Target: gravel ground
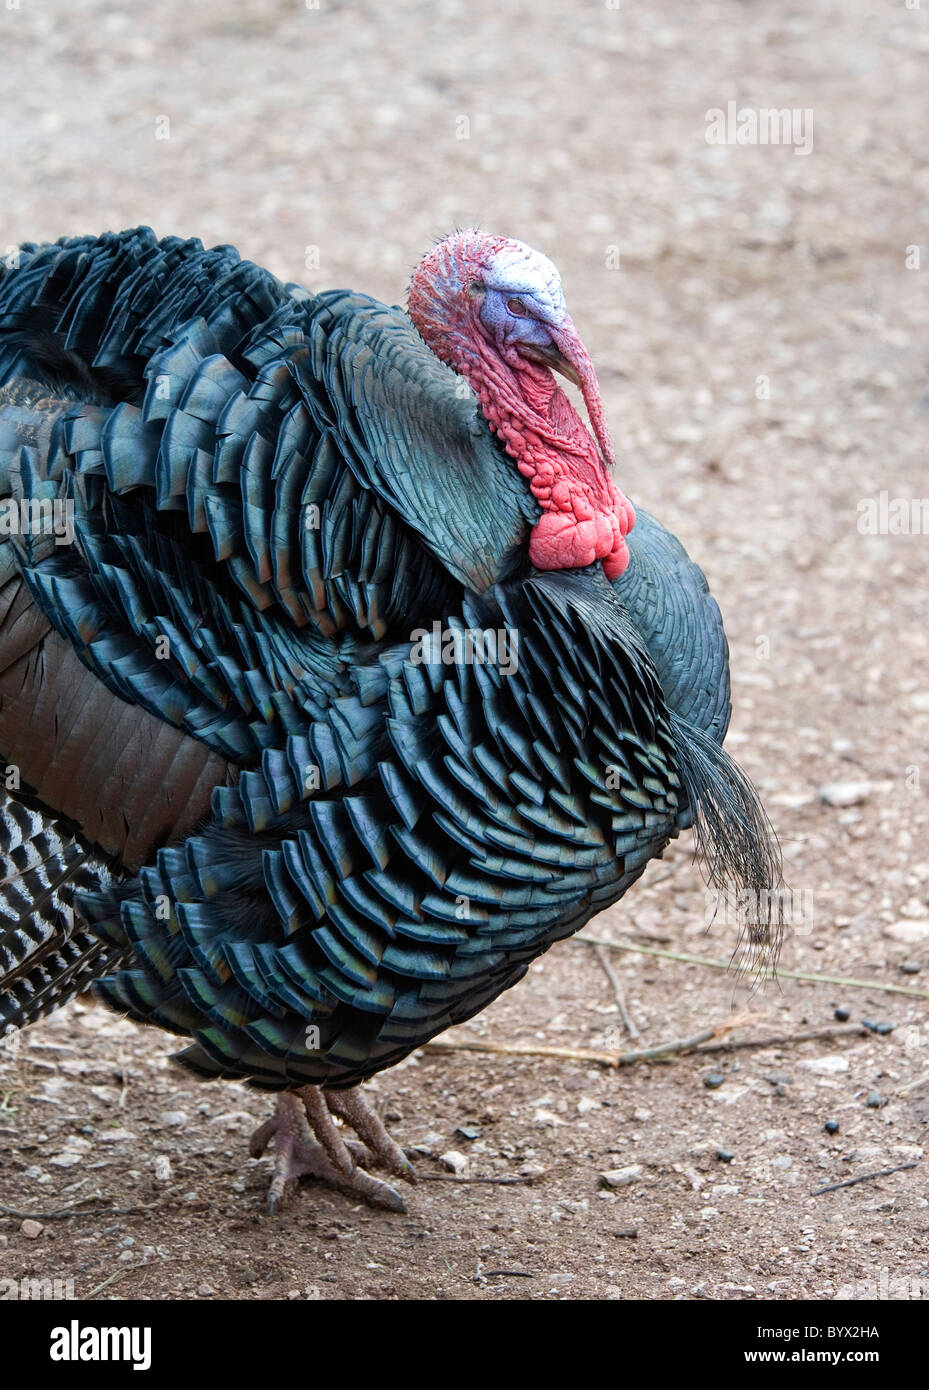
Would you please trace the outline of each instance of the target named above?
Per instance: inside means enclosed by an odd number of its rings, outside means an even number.
[[[910,500],[927,493],[927,168],[924,151],[929,9],[818,0],[800,10],[745,3],[593,4],[361,3],[117,6],[25,0],[0,10],[3,246],[137,224],[237,245],[243,254],[313,288],[347,283],[395,302],[432,237],[473,222],[539,246],[561,266],[569,305],[598,366],[624,489],[673,528],[705,569],[725,615],[732,648],[735,714],[730,746],[762,790],[785,849],[796,927],[785,942],[781,983],[760,991],[722,971],[646,953],[655,949],[725,960],[736,929],[718,920],[707,937],[704,891],[684,840],[588,932],[645,948],[611,956],[645,1047],[719,1026],[748,1011],[730,1041],[834,1026],[835,1009],[892,1028],[613,1069],[585,1060],[426,1050],[378,1080],[375,1089],[397,1138],[422,1150],[407,1217],[373,1212],[307,1184],[281,1219],[262,1214],[267,1165],[246,1159],[247,1135],[269,1102],[239,1086],[199,1086],[173,1069],[168,1038],[79,1002],[0,1052],[0,1202],[21,1215],[0,1219],[0,1279],[60,1279],[97,1298],[848,1298],[929,1296],[929,1186],[924,1156],[929,1118],[929,805],[924,783],[929,732],[928,526]],[[612,988],[591,948],[564,942],[456,1038],[596,1051],[623,1046]],[[798,144],[708,144],[707,111],[796,107]],[[867,502],[885,492],[894,523],[869,534]],[[450,1150],[463,1155],[465,1178],[516,1182],[461,1181],[441,1160]],[[816,1189],[891,1168],[901,1171],[817,1195]],[[852,978],[861,984],[798,981],[786,971]]]

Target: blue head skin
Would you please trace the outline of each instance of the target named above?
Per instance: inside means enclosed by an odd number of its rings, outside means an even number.
[[[483,297],[479,318],[508,360],[522,348],[523,354],[565,372],[579,384],[579,375],[557,347],[556,336],[570,323],[558,271],[548,258],[519,242],[509,241],[505,250],[498,252],[482,274]]]

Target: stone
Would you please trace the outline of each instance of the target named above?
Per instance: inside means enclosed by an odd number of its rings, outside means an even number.
[[[643,1174],[643,1167],[639,1164],[634,1164],[622,1168],[601,1172],[600,1177],[601,1182],[607,1187],[613,1189],[629,1185]]]
[[[886,925],[883,929],[882,934],[892,940],[905,945],[917,945],[929,941],[929,919],[905,919]]]
[[[839,1054],[828,1054],[819,1058],[803,1059],[798,1062],[796,1066],[820,1075],[833,1075],[849,1071],[849,1063],[847,1058]]]
[[[850,807],[860,804],[866,800],[872,791],[872,784],[866,781],[826,783],[818,788],[818,795],[821,801],[833,807]]]

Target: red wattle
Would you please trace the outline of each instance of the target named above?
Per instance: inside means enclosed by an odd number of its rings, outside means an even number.
[[[624,537],[636,522],[632,505],[616,486],[581,418],[548,372],[527,366],[517,374],[522,397],[500,390],[490,373],[473,373],[483,413],[527,479],[543,513],[530,535],[529,558],[538,569],[579,568],[602,559],[607,579],[619,578],[630,561]],[[509,410],[500,405],[505,398]]]

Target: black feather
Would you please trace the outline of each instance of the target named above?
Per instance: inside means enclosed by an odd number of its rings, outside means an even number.
[[[52,330],[52,312],[43,306],[34,306],[22,316],[24,321],[20,330],[9,335],[8,343],[22,353],[29,367],[30,375],[56,392],[84,402],[105,405],[115,405],[122,402],[140,405],[144,394],[139,384],[138,370],[113,364],[103,367],[95,367],[77,352],[66,348],[60,336]]]
[[[744,958],[739,962],[766,972],[775,966],[783,935],[783,922],[779,905],[783,884],[781,853],[777,838],[752,782],[725,750],[708,734],[672,712],[670,721],[676,749],[678,771],[685,787],[692,812],[696,851],[709,887],[716,890],[718,902],[734,903],[743,933],[733,955],[737,961],[744,947]]]

